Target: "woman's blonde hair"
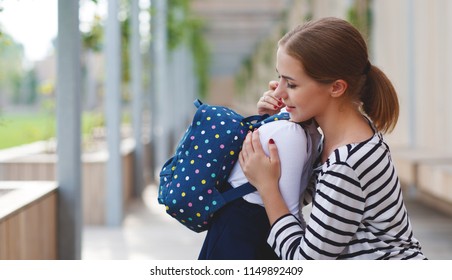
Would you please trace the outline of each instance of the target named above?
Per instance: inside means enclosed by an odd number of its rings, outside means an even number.
[[[380,69],[369,62],[367,45],[359,31],[345,20],[330,17],[314,21],[298,26],[288,33],[279,41],[279,45],[285,48],[286,52],[299,61],[307,74],[320,83],[329,83],[339,79],[345,80],[348,84],[346,95],[353,102],[361,102],[364,113],[371,119],[378,130],[384,133],[392,131],[396,125],[399,113],[399,106],[397,94],[391,82]]]

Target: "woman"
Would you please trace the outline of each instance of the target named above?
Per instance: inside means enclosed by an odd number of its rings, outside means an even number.
[[[399,107],[396,93],[391,83],[381,70],[370,64],[366,44],[359,32],[346,21],[334,18],[325,18],[294,28],[279,41],[276,66],[280,81],[274,92],[267,92],[258,104],[261,113],[274,111],[275,102],[282,100],[293,121],[299,122],[314,119],[324,134],[323,146],[314,175],[315,186],[304,199],[308,202],[312,199],[312,212],[305,228],[295,216],[290,214],[278,188],[278,180],[281,170],[278,153],[278,142],[270,139],[268,145],[270,156],[263,154],[258,131],[248,135],[239,158],[240,164],[247,178],[259,191],[272,227],[267,241],[282,259],[424,259],[419,242],[414,238],[409,218],[403,200],[399,181],[386,144],[381,133],[391,132],[397,122]]]

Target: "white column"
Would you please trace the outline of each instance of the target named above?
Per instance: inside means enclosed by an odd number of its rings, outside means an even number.
[[[445,39],[446,46],[445,49],[450,50],[452,49],[452,1],[444,1],[444,14],[446,14],[446,23],[445,30],[447,35]],[[448,109],[445,118],[445,122],[448,124],[445,129],[446,136],[445,139],[446,143],[452,143],[452,113],[450,109]],[[452,77],[452,55],[450,51],[447,51],[442,55],[446,56],[443,64],[444,68],[443,70],[446,77]],[[452,104],[452,97],[450,93],[452,93],[452,83],[450,82],[450,78],[449,78],[441,82],[445,83],[445,90],[442,94],[445,104]],[[448,153],[452,153],[452,147],[448,144],[445,148]]]
[[[81,127],[80,123],[81,113],[81,67],[80,54],[81,44],[79,28],[79,1],[58,0],[58,26],[57,51],[57,88],[56,92],[57,110],[57,131],[58,151],[57,178],[59,187],[58,208],[58,258],[68,260],[81,259],[82,210],[81,181]]]
[[[157,98],[156,75],[156,69],[155,65],[156,61],[156,28],[156,23],[155,0],[150,0],[152,9],[153,12],[150,13],[151,19],[150,17],[151,39],[149,51],[150,61],[151,68],[150,66],[149,80],[150,78],[149,95],[149,110],[150,128],[148,136],[150,140],[150,153],[149,157],[150,169],[150,180],[153,181],[155,180],[155,171],[157,163],[156,154],[157,147],[156,140],[156,126],[157,122],[156,118],[157,112],[157,106],[156,102]]]
[[[195,71],[195,63],[193,54],[191,50],[187,48],[185,52],[186,52],[186,59],[187,63],[186,70],[188,74],[187,75],[189,78],[187,87],[189,88],[189,95],[187,95],[186,100],[190,102],[193,102],[195,99],[200,97],[198,93],[199,91],[198,79],[197,75]],[[192,118],[195,111],[195,108],[196,107],[192,106],[187,108],[186,112],[185,119],[188,123]]]
[[[140,195],[143,189],[144,180],[143,175],[143,156],[142,131],[142,105],[143,101],[142,94],[142,65],[141,60],[140,37],[139,14],[140,13],[139,0],[131,0],[131,9],[130,52],[131,74],[132,109],[132,114],[133,130],[135,142],[134,165],[134,179],[135,185],[134,187],[136,195]]]
[[[195,111],[196,110],[193,101],[200,96],[198,96],[196,86],[198,77],[195,71],[194,64],[193,60],[194,60],[192,52],[188,46],[184,46],[183,53],[183,57],[182,61],[184,62],[183,73],[185,84],[185,91],[183,97],[184,102],[183,113],[181,121],[183,126],[183,131],[180,131],[183,133],[192,119]]]
[[[173,96],[171,104],[175,109],[172,114],[173,116],[171,125],[174,129],[174,133],[175,141],[179,138],[183,126],[185,126],[183,119],[184,115],[184,111],[187,106],[186,102],[184,100],[188,90],[186,82],[187,77],[184,74],[185,66],[184,61],[183,50],[184,46],[178,46],[171,54],[170,68],[171,78],[178,82],[169,83],[170,91]]]
[[[417,122],[416,105],[417,96],[416,91],[416,70],[415,39],[415,17],[414,5],[413,0],[407,0],[406,8],[408,21],[407,26],[408,30],[407,35],[408,44],[407,42],[407,57],[408,67],[407,65],[408,73],[408,116],[408,142],[409,147],[413,148],[417,148],[417,131],[416,126]]]
[[[170,93],[168,90],[168,82],[175,82],[168,79],[168,55],[167,32],[166,22],[167,18],[167,0],[154,0],[153,5],[156,11],[154,15],[155,19],[153,42],[154,46],[154,56],[153,67],[154,67],[155,99],[156,106],[153,106],[155,113],[153,114],[155,117],[153,130],[154,134],[153,141],[154,143],[155,168],[154,172],[158,172],[168,156],[169,146],[169,137],[171,129],[171,121],[175,108],[170,106],[171,98]]]
[[[122,169],[120,145],[121,141],[120,131],[121,121],[121,56],[120,23],[118,19],[119,5],[119,0],[108,0],[108,17],[106,23],[106,41],[105,45],[106,59],[106,69],[105,102],[106,118],[107,136],[108,152],[109,156],[106,171],[106,222],[108,226],[121,226],[123,217],[123,206]]]

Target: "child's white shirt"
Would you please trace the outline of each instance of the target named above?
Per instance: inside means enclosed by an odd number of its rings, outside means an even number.
[[[281,175],[279,183],[280,191],[289,209],[292,214],[298,216],[300,197],[308,184],[310,170],[307,165],[311,165],[312,150],[313,152],[310,134],[305,131],[301,125],[287,120],[281,120],[262,125],[259,129],[260,140],[263,148],[267,156],[269,155],[268,144],[270,139],[274,140],[277,146],[281,164]],[[234,188],[248,182],[238,161],[233,168],[229,177],[229,182]],[[257,191],[243,197],[248,202],[264,206],[261,197]]]

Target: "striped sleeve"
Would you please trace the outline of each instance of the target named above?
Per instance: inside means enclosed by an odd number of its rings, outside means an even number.
[[[300,222],[293,215],[289,214],[278,219],[273,225],[271,229],[270,234],[267,241],[278,256],[283,259],[302,259],[295,253],[299,251],[300,242],[303,237],[304,233]]]
[[[336,259],[346,248],[357,231],[363,216],[365,203],[364,197],[358,177],[353,169],[345,163],[338,162],[328,167],[319,178],[315,195],[311,214],[305,232],[295,217],[285,216],[281,218],[273,224],[268,242],[282,259]]]

